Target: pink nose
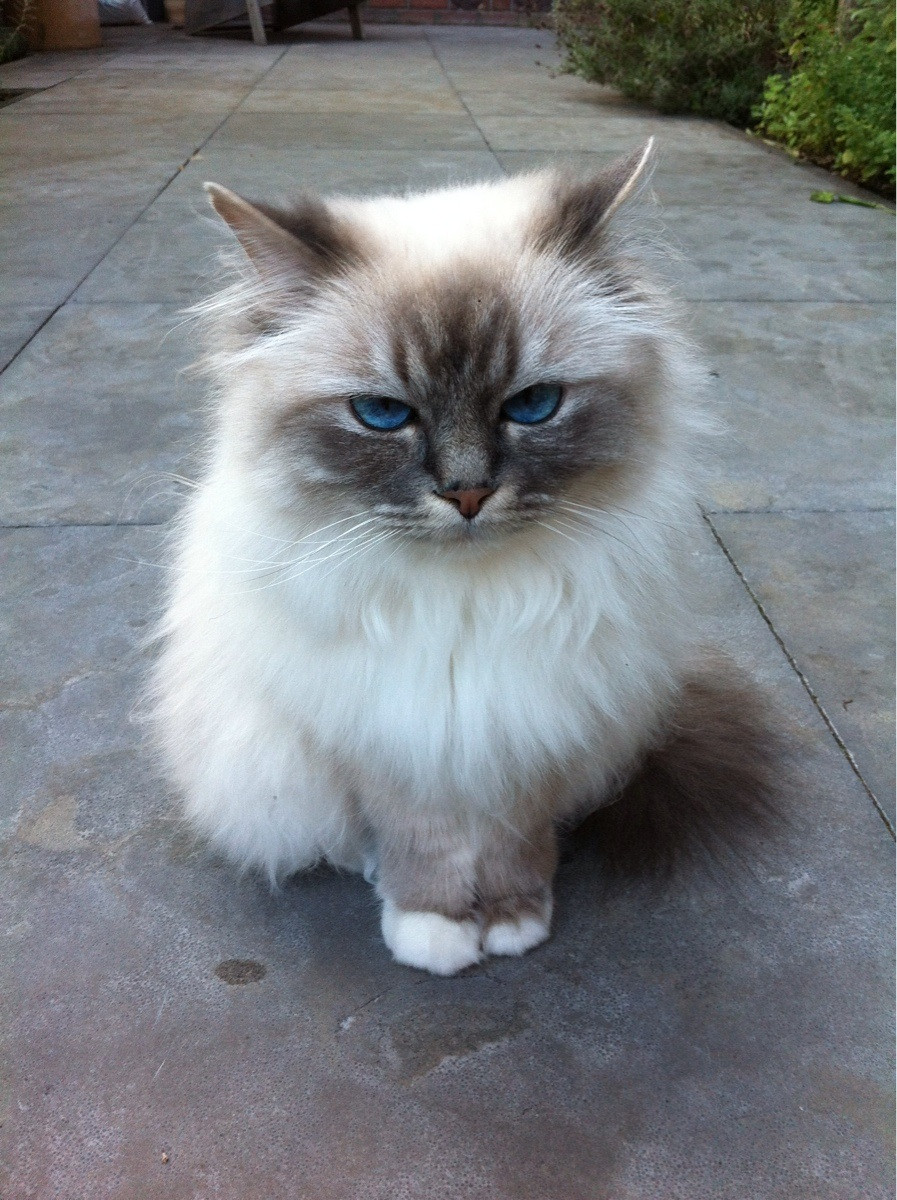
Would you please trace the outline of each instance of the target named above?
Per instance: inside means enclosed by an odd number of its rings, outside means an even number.
[[[494,489],[482,487],[462,490],[449,490],[438,493],[441,497],[456,504],[462,516],[469,520],[477,515],[484,500],[494,493]]]

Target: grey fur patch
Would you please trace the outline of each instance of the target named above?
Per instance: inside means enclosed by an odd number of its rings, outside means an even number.
[[[581,831],[594,840],[599,854],[611,874],[631,878],[639,876],[667,877],[686,865],[710,868],[756,853],[758,841],[786,823],[786,803],[793,790],[791,761],[775,709],[750,678],[725,656],[715,652],[684,682],[677,704],[657,742],[616,801],[592,814]]]
[[[309,264],[317,268],[316,273],[322,276],[330,275],[361,262],[363,258],[362,248],[356,233],[344,222],[340,222],[324,201],[314,196],[304,195],[288,206],[276,206],[266,202],[251,202],[256,209],[299,242],[306,250]]]
[[[627,194],[644,168],[650,147],[641,149],[617,160],[610,167],[591,177],[582,180],[568,173],[558,173],[551,188],[548,208],[536,224],[533,234],[534,247],[541,252],[556,252],[572,258],[594,258],[605,250],[605,226],[608,218]]]
[[[557,836],[551,819],[543,819],[525,834],[507,829],[495,829],[477,863],[477,881],[478,911],[486,931],[491,924],[516,921],[525,916],[542,917],[552,893],[552,883],[558,861]]]

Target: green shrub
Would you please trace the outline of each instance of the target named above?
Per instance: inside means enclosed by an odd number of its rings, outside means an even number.
[[[745,125],[763,94],[765,80],[779,63],[781,51],[780,13],[782,6],[778,0],[745,0],[740,4],[729,0],[556,0],[557,29],[571,68],[587,78],[619,88],[626,95],[667,112],[690,112]]]
[[[790,75],[773,75],[768,81],[757,115],[760,129],[792,150],[855,181],[893,193],[895,178],[895,11],[891,0],[862,0],[839,17],[837,0],[799,0],[791,9],[786,26],[791,42],[788,52],[794,66]]]

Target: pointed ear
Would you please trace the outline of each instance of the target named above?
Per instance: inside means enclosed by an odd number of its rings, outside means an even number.
[[[602,233],[611,217],[637,190],[649,175],[654,151],[653,136],[647,144],[631,154],[618,160],[597,175],[585,180],[578,180],[560,176],[551,192],[549,210],[543,217],[537,230],[537,242],[541,248],[558,250],[571,256],[586,257],[598,249]]]
[[[301,289],[329,275],[334,274],[360,257],[359,250],[350,230],[344,228],[324,202],[314,197],[304,197],[288,210],[261,203],[252,204],[228,189],[214,183],[204,183],[212,206],[231,229],[262,280],[276,286]]]

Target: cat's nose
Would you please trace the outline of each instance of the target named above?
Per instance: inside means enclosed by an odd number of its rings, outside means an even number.
[[[442,498],[456,504],[462,516],[467,519],[471,519],[476,516],[486,498],[493,494],[495,489],[487,487],[479,487],[467,489],[448,489],[438,493]]]

